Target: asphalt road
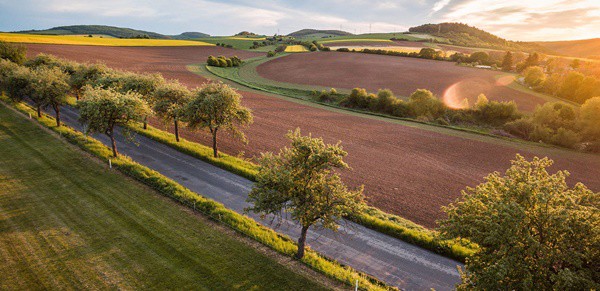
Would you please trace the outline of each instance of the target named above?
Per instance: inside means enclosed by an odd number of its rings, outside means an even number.
[[[428,290],[432,288],[439,290],[451,290],[460,279],[456,266],[461,264],[455,261],[397,239],[345,220],[342,227],[336,232],[320,229],[309,229],[307,243],[311,248],[341,263],[373,276],[389,284],[407,290]],[[129,142],[119,133],[117,140],[117,146],[120,153],[127,155],[137,162],[155,170],[197,193],[223,203],[227,207],[241,213],[249,204],[245,200],[252,187],[253,182],[178,151],[161,143],[139,135],[135,137],[136,143]],[[261,222],[296,240],[301,230],[293,221],[286,220],[279,224],[273,226],[268,218]],[[74,108],[64,107],[61,114],[64,123],[80,131],[82,127],[77,120],[78,114]],[[110,141],[107,136],[98,134],[93,137],[110,147]],[[256,220],[261,221],[258,215],[248,214]]]

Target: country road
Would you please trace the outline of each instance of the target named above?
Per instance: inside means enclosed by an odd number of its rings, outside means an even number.
[[[461,264],[455,261],[348,221],[344,221],[343,225],[338,232],[319,229],[310,229],[308,233],[307,244],[313,249],[341,263],[378,278],[387,283],[405,290],[451,290],[460,279],[456,266]],[[222,203],[227,207],[240,213],[250,204],[245,201],[253,182],[178,151],[161,143],[139,135],[135,137],[137,145],[125,139],[119,132],[117,139],[117,146],[120,153],[127,155],[137,162],[155,170],[197,193]],[[253,218],[296,240],[301,229],[294,222],[286,220],[279,225],[270,225],[269,220],[261,221],[257,214],[247,214]],[[77,120],[78,115],[75,109],[65,106],[62,110],[62,119],[65,124],[81,131],[82,127]],[[110,145],[110,140],[104,135],[94,135],[94,137],[106,145]]]

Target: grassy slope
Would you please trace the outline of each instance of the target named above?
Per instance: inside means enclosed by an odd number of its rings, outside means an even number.
[[[0,105],[0,196],[0,261],[0,289],[38,289],[75,288],[178,289],[317,289],[321,287],[294,273],[241,242],[217,230],[203,219],[184,211],[178,206],[155,195],[153,191],[104,168],[15,113]]]
[[[37,35],[27,34],[5,33],[0,33],[0,40],[8,42],[25,43],[57,44],[80,45],[109,46],[200,46],[213,45],[209,43],[199,41],[177,40],[155,39],[127,39],[90,37],[66,35]]]

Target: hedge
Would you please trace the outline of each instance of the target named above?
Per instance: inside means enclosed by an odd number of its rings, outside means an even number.
[[[56,128],[54,118],[45,114],[41,118],[37,118],[35,110],[22,102],[13,104],[16,109],[25,114],[29,114],[41,124],[59,134],[73,144],[87,152],[106,162],[110,159],[114,168],[127,175],[147,185],[162,194],[178,202],[215,220],[227,225],[237,232],[252,238],[282,254],[293,257],[297,249],[296,243],[288,237],[280,234],[258,223],[253,219],[226,208],[223,204],[202,196],[186,188],[174,181],[153,170],[138,163],[123,155],[117,158],[112,157],[112,151],[100,142],[64,125]],[[301,261],[311,268],[329,277],[353,286],[357,279],[360,287],[366,290],[392,290],[396,288],[387,285],[368,275],[358,272],[350,267],[342,265],[319,254],[312,250],[308,249],[306,255]],[[0,99],[5,103],[11,102],[3,95]]]

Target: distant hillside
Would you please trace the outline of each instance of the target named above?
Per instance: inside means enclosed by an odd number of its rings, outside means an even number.
[[[567,41],[540,42],[535,43],[539,45],[548,49],[556,52],[559,54],[569,56],[587,58],[593,58],[600,59],[600,38],[596,38],[594,39]]]
[[[470,47],[478,47],[498,49],[530,51],[534,51],[546,53],[554,53],[549,49],[541,46],[535,43],[529,42],[517,42],[504,39],[481,29],[461,23],[441,23],[437,24],[426,24],[410,28],[409,33],[418,33],[429,34],[440,37],[447,38],[451,44]]]
[[[44,34],[55,35],[85,35],[89,34],[96,35],[100,34],[107,35],[119,38],[134,38],[142,36],[148,36],[149,38],[160,39],[167,39],[171,37],[153,32],[111,26],[97,25],[74,25],[72,26],[61,26],[43,30],[35,30],[19,31],[19,33]]]
[[[169,36],[174,39],[185,40],[201,38],[209,37],[211,35],[199,32],[185,32],[178,35]]]
[[[343,36],[352,35],[354,34],[345,31],[337,30],[325,30],[307,29],[303,29],[289,34],[287,35],[298,38],[300,38],[308,35],[317,34],[331,35],[338,36]]]

